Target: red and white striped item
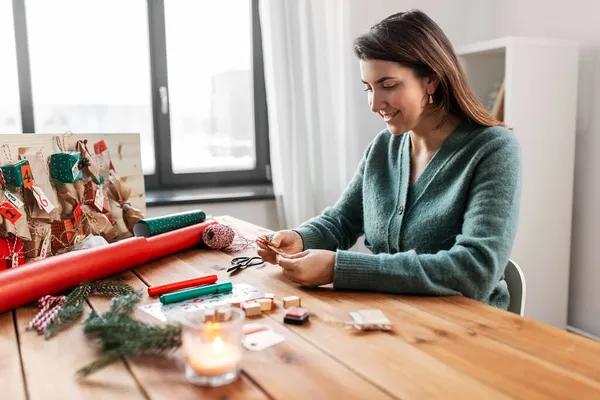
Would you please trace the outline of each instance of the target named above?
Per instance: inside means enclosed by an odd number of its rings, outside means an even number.
[[[52,323],[60,311],[65,300],[65,296],[53,296],[47,295],[42,297],[38,301],[41,309],[28,325],[26,329],[27,331],[34,329],[40,334],[44,333],[46,327]]]

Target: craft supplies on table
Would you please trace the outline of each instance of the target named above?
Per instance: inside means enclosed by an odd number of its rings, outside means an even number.
[[[151,315],[161,321],[166,322],[180,314],[210,308],[216,308],[225,305],[229,305],[233,302],[238,301],[242,303],[246,301],[264,297],[264,292],[248,284],[241,283],[239,284],[233,284],[232,291],[228,293],[218,293],[187,300],[181,302],[165,305],[158,301],[148,304],[140,306],[139,309]]]

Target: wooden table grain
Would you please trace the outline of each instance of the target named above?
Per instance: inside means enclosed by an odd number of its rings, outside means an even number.
[[[230,276],[224,269],[233,256],[257,254],[254,246],[243,252],[233,254],[209,249],[191,249],[123,273],[118,276],[136,289],[213,273],[219,274],[219,280],[250,284],[278,296],[279,307],[258,319],[286,337],[285,342],[260,352],[245,351],[240,379],[222,388],[202,388],[189,384],[184,377],[183,356],[180,350],[166,356],[126,358],[82,380],[75,379],[75,371],[97,356],[95,345],[86,340],[77,324],[48,341],[24,328],[39,309],[34,303],[0,315],[0,356],[1,398],[12,399],[252,399],[496,399],[600,398],[600,343],[486,305],[463,297],[422,297],[360,292],[335,291],[327,287],[312,289],[301,288],[285,279],[277,266],[251,267]],[[380,308],[393,323],[393,332],[359,332],[345,328],[334,322],[348,320],[350,310]],[[302,326],[284,325],[281,296],[298,295],[314,315],[309,324]],[[231,217],[222,217],[250,240],[270,231]],[[86,310],[106,311],[110,304],[110,299],[92,296]],[[150,322],[156,322],[150,315],[138,310],[135,317]],[[145,297],[142,304],[157,300]]]

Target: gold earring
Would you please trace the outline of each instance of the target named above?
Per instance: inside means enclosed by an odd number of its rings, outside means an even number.
[[[429,94],[429,99],[428,103],[431,104],[433,103],[433,99],[432,94]]]

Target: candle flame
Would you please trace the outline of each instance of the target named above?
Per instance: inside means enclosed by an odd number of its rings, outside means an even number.
[[[219,352],[223,350],[225,346],[222,340],[218,335],[213,342],[212,346],[212,350],[215,352]]]

